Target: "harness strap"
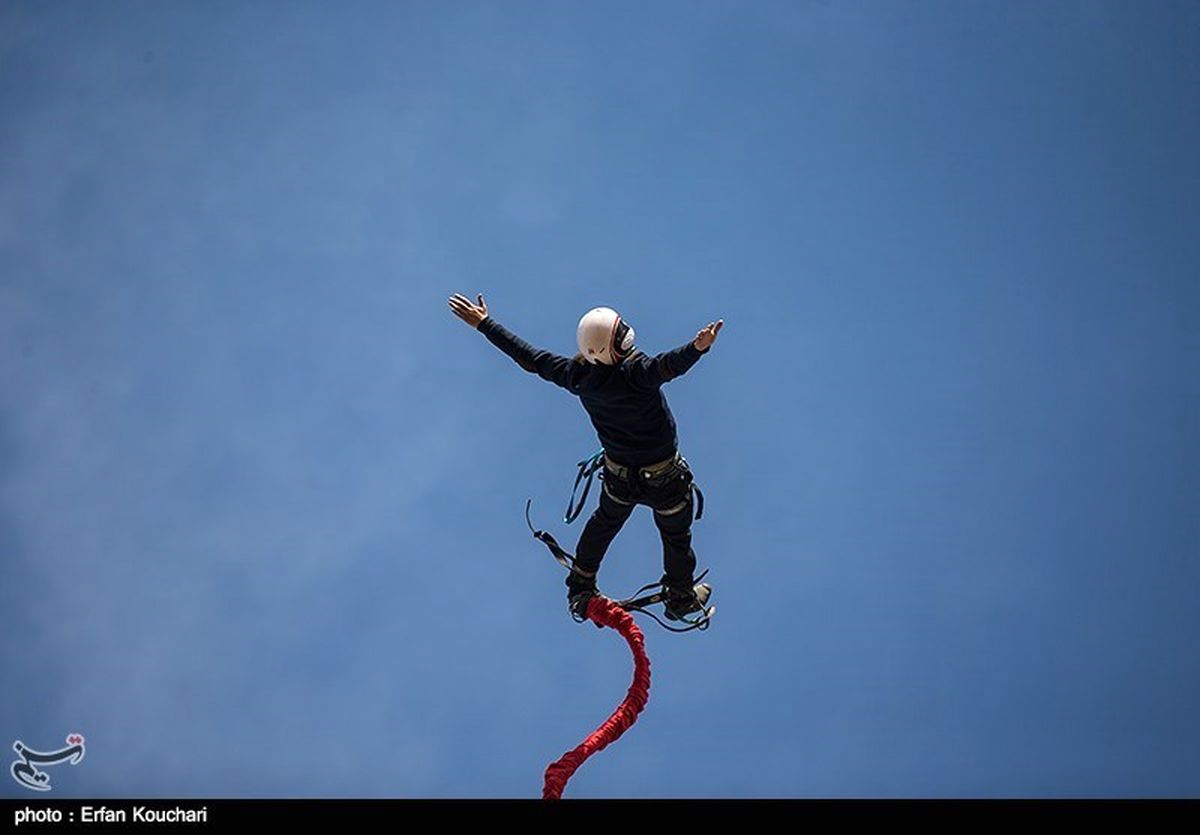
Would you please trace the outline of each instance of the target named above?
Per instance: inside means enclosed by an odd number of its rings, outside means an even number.
[[[697,521],[702,517],[704,504],[704,499],[703,494],[698,485],[693,481],[691,484],[691,490],[696,494],[696,513],[694,519]],[[664,510],[655,510],[654,512],[661,516],[665,516],[672,515],[681,511],[687,507],[690,497],[671,507]],[[610,491],[609,496],[615,500]],[[629,504],[626,502],[619,502],[623,504]]]
[[[665,622],[650,610],[631,606],[626,606],[626,611],[642,613],[650,617],[666,630],[676,633],[685,633],[695,630],[704,631],[709,627],[711,620],[711,616],[705,615],[692,622],[684,618],[683,622],[691,625],[684,627],[675,627]]]
[[[629,506],[635,503],[617,497],[613,493],[606,482],[602,488],[605,494],[613,501],[620,505]]]
[[[572,491],[564,521],[569,524],[579,517],[585,504],[596,472],[604,466],[604,450],[602,449],[590,457],[578,463],[578,471]],[[585,482],[583,492],[577,505],[575,501],[576,493],[581,482]]]
[[[695,630],[703,631],[709,627],[715,608],[705,608],[694,618],[685,617],[680,620],[685,626],[673,626],[665,622],[646,607],[663,601],[667,590],[662,582],[644,585],[626,599],[617,601],[617,605],[627,611],[641,613],[649,616],[665,629],[672,632],[683,633]],[[708,573],[707,569],[696,577],[696,582],[702,580]],[[658,589],[647,596],[639,597],[643,592]]]
[[[546,545],[556,560],[566,569],[587,576],[584,571],[574,568],[574,556],[561,547],[554,537],[547,531],[535,529],[532,524],[530,514],[532,499],[528,499],[525,513],[527,524],[534,537]]]

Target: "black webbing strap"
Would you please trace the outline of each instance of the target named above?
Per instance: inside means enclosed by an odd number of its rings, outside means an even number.
[[[574,564],[575,558],[558,544],[555,538],[547,531],[534,529],[531,521],[530,512],[532,499],[528,499],[525,513],[527,524],[534,537],[545,544],[559,563],[569,571],[576,571]]]
[[[703,631],[709,627],[715,607],[703,607],[694,618],[683,617],[679,620],[684,626],[674,626],[665,622],[646,607],[663,602],[666,596],[666,586],[661,582],[644,585],[627,598],[616,602],[619,606],[627,611],[641,613],[649,616],[665,629],[672,632],[681,633],[697,630]],[[698,584],[708,573],[708,568],[694,579]],[[639,597],[643,592],[654,590],[651,594]]]
[[[635,612],[647,615],[665,629],[675,633],[684,633],[696,630],[702,631],[707,630],[711,622],[711,613],[706,612],[701,616],[694,620],[683,619],[682,622],[689,625],[682,627],[676,627],[665,622],[651,611],[647,609],[630,606],[625,606],[626,611]]]

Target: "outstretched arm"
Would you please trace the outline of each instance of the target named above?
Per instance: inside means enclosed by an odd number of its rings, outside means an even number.
[[[711,347],[723,325],[722,319],[701,329],[694,340],[676,349],[658,354],[652,358],[642,357],[630,367],[631,377],[636,384],[648,388],[657,387],[686,373]]]
[[[544,379],[565,388],[569,388],[570,371],[573,364],[570,359],[537,349],[503,327],[490,316],[482,295],[478,294],[478,304],[474,304],[460,294],[454,294],[449,301],[452,311],[467,324],[478,330],[526,371],[537,374]]]

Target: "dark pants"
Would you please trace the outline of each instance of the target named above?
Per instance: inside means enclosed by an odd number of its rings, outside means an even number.
[[[694,511],[694,495],[692,489],[692,475],[686,462],[681,458],[665,473],[655,479],[644,479],[637,469],[630,470],[632,477],[624,480],[605,468],[598,507],[590,517],[579,539],[576,551],[576,566],[589,573],[597,572],[610,544],[638,504],[652,507],[663,545],[664,583],[674,588],[691,588],[697,560],[691,546],[691,527]]]

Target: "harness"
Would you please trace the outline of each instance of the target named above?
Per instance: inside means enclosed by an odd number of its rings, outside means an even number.
[[[601,480],[605,480],[606,472],[629,484],[653,487],[661,486],[673,473],[677,464],[687,462],[678,452],[669,459],[639,468],[633,468],[610,461],[602,449],[578,463],[578,468],[564,520],[568,525],[578,518],[584,507],[593,481],[598,472]],[[703,493],[687,469],[690,491],[696,495],[696,508],[695,521],[702,518],[704,503]],[[662,516],[681,511],[687,504],[686,499],[679,504],[662,512]],[[608,496],[621,505],[631,503],[618,498],[606,489]],[[576,504],[576,495],[582,482],[583,492]]]

